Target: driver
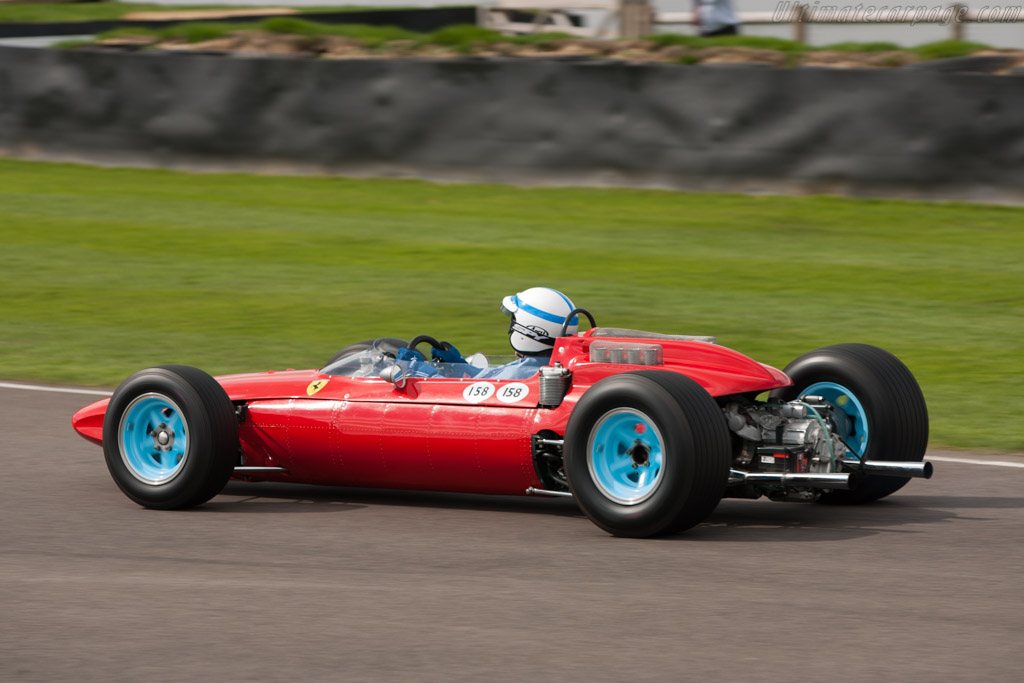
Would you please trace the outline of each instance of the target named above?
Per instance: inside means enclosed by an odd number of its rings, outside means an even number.
[[[544,287],[534,287],[502,299],[501,311],[511,318],[509,330],[510,344],[516,352],[517,360],[503,366],[483,370],[476,378],[497,379],[527,379],[550,363],[555,338],[559,335],[568,315],[576,309],[569,298],[557,290]],[[568,336],[575,335],[578,329],[578,316],[573,315],[564,333]]]
[[[517,360],[502,366],[480,369],[474,376],[479,379],[527,379],[550,363],[555,338],[559,335],[567,317],[576,309],[571,300],[559,291],[544,287],[534,287],[504,298],[501,307],[502,312],[510,316],[509,341],[516,353]],[[455,347],[447,343],[448,349],[432,349],[432,360],[450,363],[467,363]],[[401,349],[397,360],[422,361],[423,357],[413,349]],[[578,329],[578,316],[574,315],[566,327],[566,336],[575,335]],[[474,370],[472,366],[467,366],[470,372]]]

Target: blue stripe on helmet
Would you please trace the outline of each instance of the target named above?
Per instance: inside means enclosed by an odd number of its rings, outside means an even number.
[[[570,311],[574,310],[575,308],[574,304],[562,293],[560,291],[552,289],[548,289],[556,294],[564,300],[568,307]]]
[[[513,298],[513,302],[517,305],[520,310],[550,322],[558,324],[564,324],[565,320],[565,316],[561,316],[547,312],[529,305],[520,300],[517,293]],[[569,325],[578,325],[578,316],[574,316]],[[562,294],[562,299],[566,298]],[[570,303],[570,310],[572,308]]]

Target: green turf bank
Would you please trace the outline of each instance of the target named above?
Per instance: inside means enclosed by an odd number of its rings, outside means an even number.
[[[609,61],[562,61],[531,59],[354,60],[344,61],[0,48],[0,154],[152,165],[422,176],[450,179],[665,186],[704,189],[835,192],[1024,201],[1024,77],[955,72],[939,68],[867,69],[775,69],[756,66],[641,65]]]

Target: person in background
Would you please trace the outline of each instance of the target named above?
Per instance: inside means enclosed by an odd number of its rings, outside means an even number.
[[[694,0],[695,24],[698,28],[701,37],[712,37],[738,34],[739,21],[731,6],[731,0]]]

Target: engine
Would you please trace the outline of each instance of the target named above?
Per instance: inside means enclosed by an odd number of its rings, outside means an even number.
[[[778,404],[732,402],[725,405],[724,410],[728,425],[742,445],[735,451],[733,467],[747,472],[760,473],[835,473],[841,471],[840,462],[846,451],[845,444],[835,432],[835,415],[827,404],[813,405],[804,401]],[[816,494],[794,497],[788,494],[788,499],[807,499],[816,497]]]

